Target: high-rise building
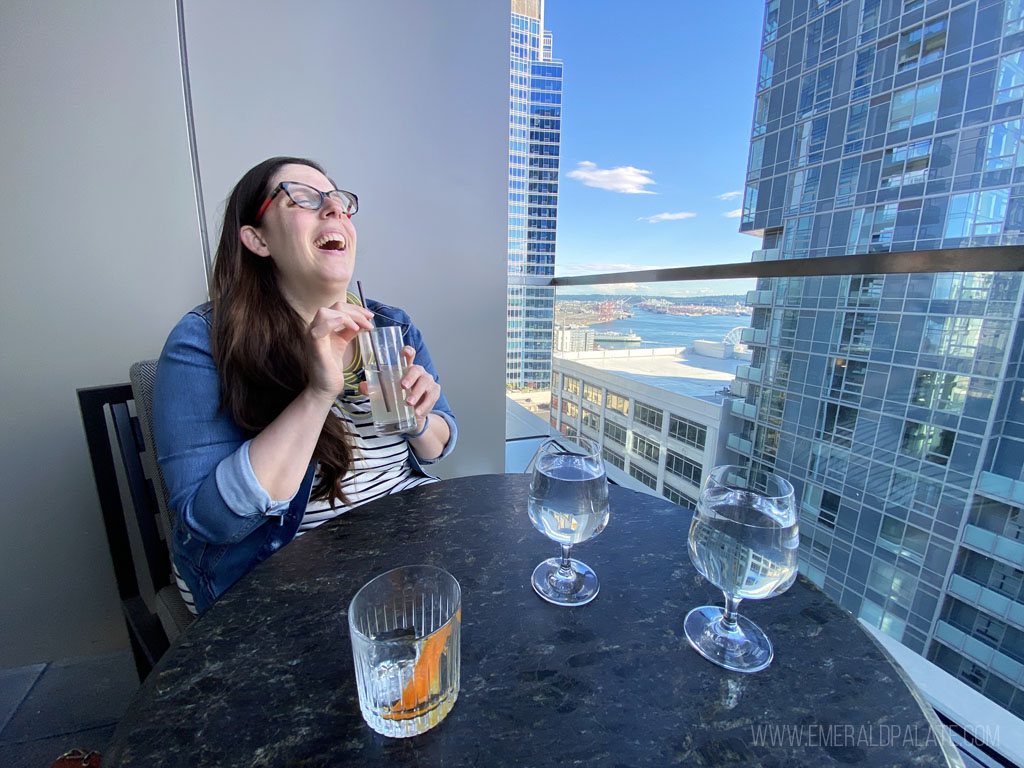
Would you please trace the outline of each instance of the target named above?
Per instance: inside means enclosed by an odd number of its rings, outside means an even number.
[[[518,284],[516,278],[554,275],[561,119],[562,62],[552,59],[552,36],[544,28],[544,0],[511,0],[508,261],[507,352],[506,383],[514,388],[531,387],[545,388],[550,386],[554,288]]]
[[[727,438],[732,452],[787,476],[796,487],[801,518],[801,570],[842,605],[1014,713],[1024,717],[1024,327],[1020,273],[967,273],[763,279],[750,294],[753,328],[742,337],[754,349],[752,364],[734,383],[741,428]],[[767,0],[741,230],[763,239],[755,260],[1024,244],[1024,120],[1024,2],[967,0]]]

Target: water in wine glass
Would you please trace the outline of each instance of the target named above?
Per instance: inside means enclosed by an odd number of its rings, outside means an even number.
[[[571,548],[598,535],[606,526],[609,518],[607,479],[600,447],[595,441],[579,436],[572,447],[567,448],[558,440],[548,439],[540,446],[532,463],[533,469],[527,508],[531,522],[540,532],[560,545],[562,556],[545,560],[536,567],[531,577],[531,584],[539,596],[551,603],[562,606],[581,606],[593,600],[599,592],[599,581],[593,569],[571,556]]]
[[[725,607],[701,606],[690,611],[683,622],[687,640],[699,652],[714,663],[734,671],[755,672],[769,666],[774,654],[771,642],[758,626],[736,611],[743,599],[766,599],[785,591],[796,579],[799,541],[798,524],[792,485],[782,477],[756,468],[726,465],[713,468],[706,478],[691,525],[688,540],[689,555],[697,570],[722,591],[726,598]]]
[[[608,490],[605,472],[600,464],[578,455],[548,455],[539,460],[533,477],[528,504],[528,513],[532,524],[549,538],[559,543],[572,545],[584,542],[600,533],[607,524],[609,517]]]
[[[750,494],[741,494],[750,498],[737,504],[727,500],[720,504],[704,504],[692,521],[689,542],[690,556],[698,571],[713,584],[728,594],[741,599],[763,599],[783,591],[791,585],[796,576],[799,538],[796,515],[774,507],[770,499]]]

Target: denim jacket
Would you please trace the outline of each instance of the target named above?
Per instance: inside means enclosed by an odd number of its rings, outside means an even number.
[[[309,500],[316,463],[312,461],[298,490],[291,498],[272,500],[255,477],[249,458],[249,444],[254,435],[246,433],[220,405],[219,377],[211,351],[212,306],[208,303],[189,311],[170,333],[159,360],[153,396],[153,417],[157,455],[169,492],[168,506],[174,514],[173,557],[177,570],[191,590],[199,613],[247,572],[294,538]],[[414,362],[438,379],[422,335],[404,311],[368,299],[367,307],[376,314],[376,325],[401,325],[405,344],[417,350]],[[438,459],[422,460],[409,451],[411,469],[426,474],[422,466],[441,460],[453,450],[457,436],[457,423],[442,391],[431,413],[446,420],[452,435]]]

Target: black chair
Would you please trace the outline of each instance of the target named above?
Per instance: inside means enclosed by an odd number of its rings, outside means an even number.
[[[173,580],[161,509],[153,483],[144,470],[144,457],[149,456],[140,421],[130,410],[134,397],[131,385],[125,384],[78,389],[77,394],[123,611],[140,680],[145,677],[184,627],[192,620]]]

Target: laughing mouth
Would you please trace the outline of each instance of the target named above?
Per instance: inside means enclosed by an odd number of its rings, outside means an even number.
[[[328,233],[315,240],[313,244],[316,248],[324,250],[344,250],[347,246],[347,241],[343,234],[337,233]]]

